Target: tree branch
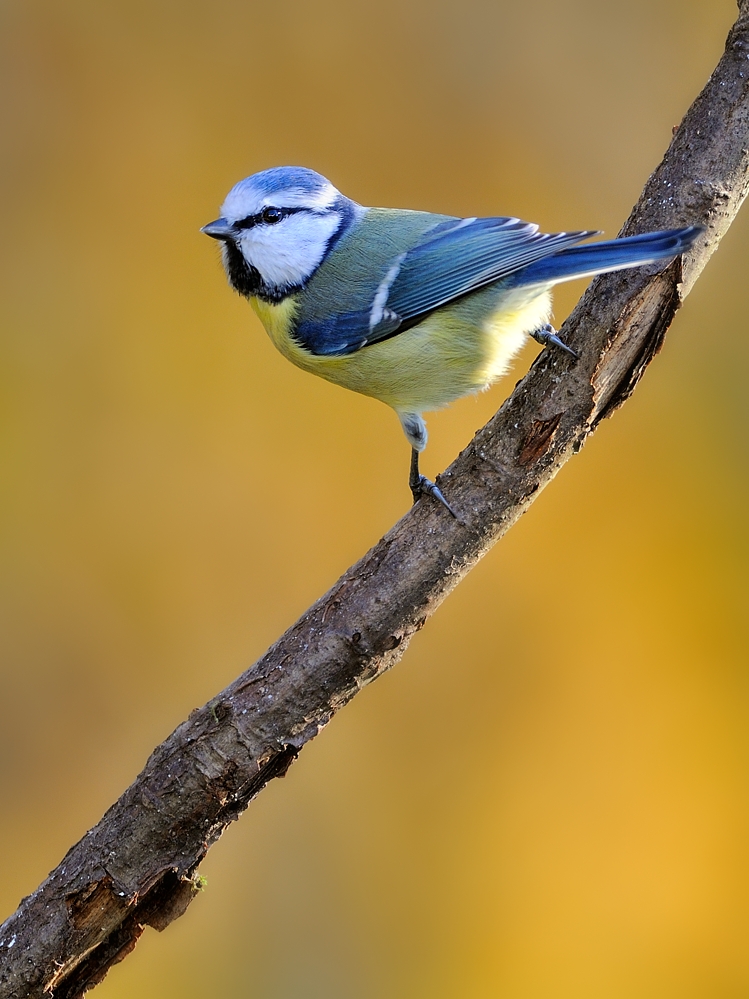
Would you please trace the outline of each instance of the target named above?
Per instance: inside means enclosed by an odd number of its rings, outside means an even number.
[[[602,420],[627,399],[661,345],[670,322],[736,214],[749,188],[749,0],[739,0],[740,12],[719,65],[680,126],[663,161],[649,180],[622,233],[629,233],[701,223],[706,231],[690,254],[661,270],[652,267],[597,277],[565,325],[565,338],[581,354],[578,362],[543,352],[509,399],[442,476],[441,485],[463,522],[454,521],[437,503],[422,500],[249,670],[181,725],[153,754],[134,783],[0,929],[0,999],[53,996],[73,999],[102,980],[110,966],[130,953],[146,924],[161,930],[182,913],[200,888],[195,873],[206,852],[270,779],[282,776],[299,751],[356,692],[399,660],[411,639],[451,590],[522,514]]]

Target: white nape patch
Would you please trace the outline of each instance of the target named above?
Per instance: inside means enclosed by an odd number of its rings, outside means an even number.
[[[388,271],[385,277],[378,287],[374,297],[370,313],[369,328],[371,333],[376,328],[383,319],[385,308],[392,285],[399,273],[403,262],[406,256],[405,252],[398,256],[393,264]]]
[[[328,212],[324,214],[315,214],[311,212],[299,212],[283,219],[275,225],[260,225],[241,232],[238,244],[247,262],[257,269],[264,280],[271,287],[292,287],[304,283],[311,275],[322,260],[330,240],[341,224],[343,216],[338,212]]]
[[[260,190],[251,183],[252,177],[237,184],[228,194],[219,213],[231,223],[257,214],[265,207],[295,208],[306,207],[316,211],[323,210],[333,205],[339,195],[337,189],[328,182],[316,193],[294,186],[269,194]]]

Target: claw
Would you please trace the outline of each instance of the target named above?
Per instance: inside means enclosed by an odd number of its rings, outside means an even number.
[[[419,472],[418,465],[419,452],[414,448],[412,448],[411,466],[409,480],[409,485],[412,493],[414,505],[424,495],[428,495],[432,496],[440,502],[456,520],[460,519],[450,505],[437,485]]]
[[[563,351],[577,359],[579,356],[576,351],[562,341],[559,337],[554,327],[549,323],[531,333],[532,338],[545,347],[554,347]]]
[[[457,515],[446,499],[437,485],[426,477],[420,474],[415,489],[412,485],[412,493],[414,497],[414,504],[418,501],[421,495],[427,494],[432,496],[439,501],[456,520],[459,519]]]

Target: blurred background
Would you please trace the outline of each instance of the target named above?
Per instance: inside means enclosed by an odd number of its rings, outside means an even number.
[[[273,164],[308,164],[363,204],[409,207],[463,215],[517,214],[550,230],[589,227],[615,234],[720,55],[737,7],[732,0],[534,0],[407,0],[265,4],[226,0],[3,0],[0,4],[1,419],[0,918],[6,918],[135,777],[154,745],[247,666],[408,509],[407,446],[391,410],[296,371],[275,352],[247,304],[228,290],[214,244],[199,232],[237,179]],[[151,930],[95,994],[103,999],[236,996],[251,999],[594,999],[745,996],[749,991],[747,651],[747,264],[749,213],[745,211],[712,259],[632,401],[615,415],[417,636],[402,663],[353,702],[224,836],[202,867],[209,887],[163,936]],[[439,473],[497,408],[539,348],[532,344],[502,385],[432,416],[424,472]],[[561,287],[554,317],[561,323],[584,286]]]

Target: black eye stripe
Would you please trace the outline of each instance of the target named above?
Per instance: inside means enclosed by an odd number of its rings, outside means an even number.
[[[294,214],[309,210],[303,207],[285,207],[267,206],[262,211],[246,217],[233,223],[234,228],[241,229],[250,229],[260,224],[266,225],[271,224],[276,224],[284,218]],[[270,209],[281,213],[274,222],[265,219],[264,214]]]

